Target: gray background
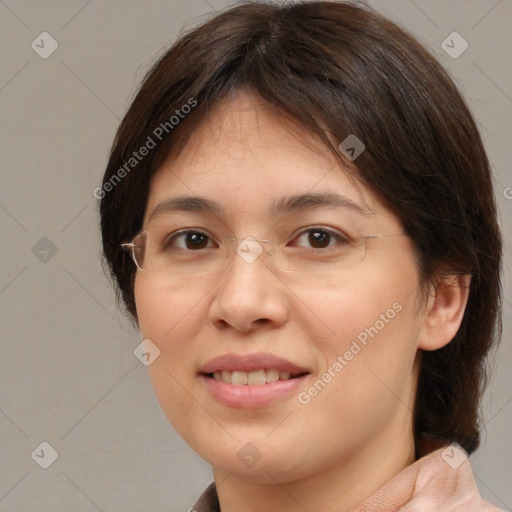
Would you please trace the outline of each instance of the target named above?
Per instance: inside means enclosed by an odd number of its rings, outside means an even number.
[[[161,48],[175,40],[183,26],[197,23],[213,12],[233,3],[226,0],[154,0],[150,2],[83,0],[0,0],[0,42],[2,50],[0,85],[1,125],[0,242],[0,308],[1,322],[0,371],[0,511],[186,511],[211,479],[210,468],[179,439],[167,422],[153,395],[145,368],[132,353],[142,339],[119,310],[101,268],[97,208],[93,190],[99,185],[113,135],[144,73]],[[411,31],[440,58],[464,93],[478,121],[496,176],[496,188],[506,240],[507,257],[504,289],[506,298],[511,297],[510,256],[512,201],[511,149],[512,117],[512,0],[382,0],[369,3]],[[506,300],[504,338],[496,358],[495,371],[484,404],[486,426],[482,448],[471,459],[482,496],[505,510],[512,510],[512,439],[511,304]],[[440,43],[455,30],[469,43],[469,48],[455,60],[444,51]],[[45,30],[58,42],[58,49],[44,60],[30,45]],[[31,454],[45,440],[60,455],[48,469],[42,469]]]

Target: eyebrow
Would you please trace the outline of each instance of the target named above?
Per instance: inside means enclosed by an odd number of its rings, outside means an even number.
[[[288,213],[292,211],[306,211],[322,207],[347,208],[364,215],[372,211],[370,209],[344,196],[330,192],[325,193],[304,193],[292,195],[280,198],[273,203],[269,209],[269,213],[273,215]],[[224,215],[224,209],[216,202],[204,197],[198,196],[177,196],[179,197],[169,198],[161,202],[154,208],[149,217],[148,222],[154,217],[160,215],[180,211],[198,212],[220,216]]]

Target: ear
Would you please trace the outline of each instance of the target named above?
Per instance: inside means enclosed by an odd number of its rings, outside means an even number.
[[[469,294],[471,276],[467,274],[442,277],[434,287],[433,293],[429,297],[428,302],[423,315],[423,324],[418,341],[418,348],[428,351],[436,350],[443,347],[449,343],[457,333],[463,318]]]

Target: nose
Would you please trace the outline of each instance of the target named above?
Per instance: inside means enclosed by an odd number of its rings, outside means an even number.
[[[257,248],[257,243],[244,241],[238,247],[231,260],[228,268],[214,289],[214,297],[210,307],[209,318],[212,324],[217,328],[226,330],[230,328],[245,333],[257,328],[282,326],[288,320],[289,306],[287,288],[271,266],[267,266],[270,260],[261,248]]]

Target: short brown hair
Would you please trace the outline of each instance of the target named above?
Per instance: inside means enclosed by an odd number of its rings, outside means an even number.
[[[502,241],[497,219],[490,166],[474,120],[459,91],[439,63],[412,36],[368,7],[342,2],[313,1],[282,6],[250,1],[222,12],[181,37],[154,63],[119,127],[104,176],[100,209],[104,259],[119,296],[133,320],[137,320],[133,286],[136,267],[120,246],[141,230],[152,175],[170,150],[179,151],[211,107],[243,90],[253,93],[318,136],[341,163],[347,164],[354,176],[385,198],[402,222],[415,247],[422,284],[431,283],[446,274],[472,274],[470,293],[461,327],[451,342],[439,350],[422,353],[414,417],[416,435],[444,442],[458,442],[469,454],[479,446],[479,402],[487,381],[485,358],[501,333],[501,267]],[[167,127],[157,149],[142,159],[132,171],[125,164],[149,139],[159,125]],[[336,145],[353,133],[367,145],[364,152],[352,166]],[[193,99],[196,107],[174,127],[168,120]]]

